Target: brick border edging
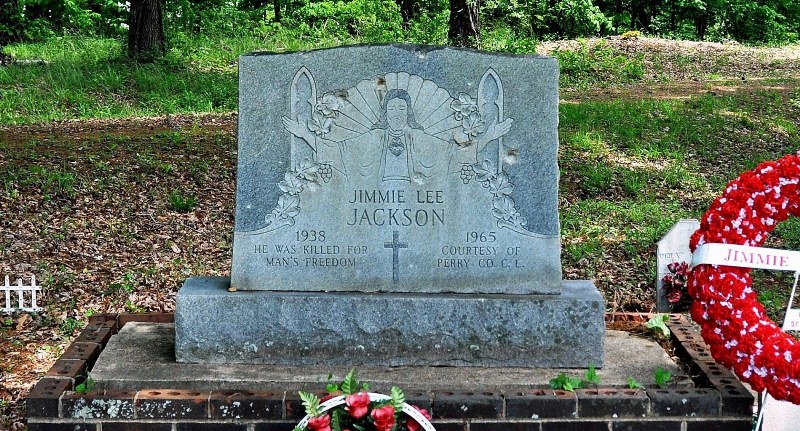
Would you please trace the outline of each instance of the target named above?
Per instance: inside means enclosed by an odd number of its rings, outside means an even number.
[[[569,392],[540,387],[506,393],[433,390],[407,394],[408,401],[433,412],[437,431],[486,431],[501,428],[508,431],[602,430],[628,430],[708,431],[712,429],[751,430],[753,397],[731,372],[715,363],[701,337],[683,315],[672,314],[667,324],[671,331],[675,353],[689,366],[692,378],[699,387],[670,389],[650,388],[645,390],[614,387],[602,387]],[[129,322],[171,323],[175,320],[172,313],[104,314],[92,316],[89,323],[40,381],[36,384],[27,397],[27,417],[30,430],[59,430],[66,426],[95,431],[132,430],[177,430],[190,429],[261,431],[291,431],[304,413],[296,394],[283,391],[200,391],[177,389],[144,388],[137,391],[99,390],[82,394],[74,392],[75,386],[81,383],[110,338]],[[610,313],[605,318],[643,322],[653,316],[645,313]]]

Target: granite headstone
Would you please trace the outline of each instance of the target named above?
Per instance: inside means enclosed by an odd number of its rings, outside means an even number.
[[[561,279],[558,203],[557,128],[558,121],[557,64],[553,58],[512,58],[461,50],[432,50],[417,46],[365,46],[286,55],[248,55],[240,59],[239,158],[232,275],[232,287],[243,290],[531,293],[559,293]]]
[[[664,235],[657,245],[657,277],[656,284],[657,312],[671,312],[671,306],[662,288],[663,284],[662,280],[665,275],[671,274],[667,266],[672,263],[681,263],[682,262],[691,263],[692,258],[692,254],[689,247],[690,237],[700,226],[699,220],[694,219],[681,219]]]
[[[558,202],[558,66],[554,58],[489,54],[470,50],[409,45],[347,47],[285,54],[256,53],[240,57],[237,195],[231,279],[191,278],[179,293],[176,317],[176,352],[179,361],[243,362],[289,364],[303,363],[552,366],[602,365],[603,300],[590,281],[564,283],[561,278]]]

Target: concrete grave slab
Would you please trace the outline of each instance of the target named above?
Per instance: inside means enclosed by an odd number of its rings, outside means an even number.
[[[330,373],[341,377],[349,371],[350,365],[311,366],[289,365],[278,366],[241,364],[191,364],[175,363],[174,338],[174,324],[130,323],[109,342],[92,371],[92,376],[101,389],[127,389],[141,387],[174,388],[213,390],[223,389],[262,390],[273,387],[279,387],[289,391],[320,389]],[[361,379],[370,382],[373,389],[386,391],[393,385],[398,385],[408,392],[434,387],[456,390],[510,390],[548,384],[550,379],[562,372],[581,377],[585,370],[585,364],[572,369],[491,367],[375,366],[359,366],[358,371]],[[652,340],[621,331],[608,331],[604,339],[606,363],[598,372],[605,386],[626,386],[628,376],[645,383],[652,381],[653,369],[660,367],[672,372],[675,381],[689,380],[659,344]]]

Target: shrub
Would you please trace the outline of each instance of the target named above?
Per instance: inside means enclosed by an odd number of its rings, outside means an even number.
[[[170,207],[175,211],[181,213],[187,213],[193,210],[197,205],[197,201],[195,197],[191,195],[187,195],[182,192],[177,190],[173,190],[170,194],[168,198]]]
[[[339,0],[335,1],[324,1],[309,3],[297,10],[293,15],[293,19],[301,23],[306,23],[312,27],[327,27],[337,33],[363,37],[370,41],[395,41],[402,38],[402,18],[397,4],[392,0],[355,0],[347,2]]]

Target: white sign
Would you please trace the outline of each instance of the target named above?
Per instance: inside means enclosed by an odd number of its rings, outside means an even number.
[[[702,245],[695,250],[692,260],[691,268],[705,264],[774,270],[795,271],[795,279],[782,327],[783,331],[800,331],[800,309],[792,308],[800,273],[800,252],[785,250],[731,244],[710,243]],[[763,405],[759,412],[755,430],[768,431],[787,431],[796,429],[797,422],[800,417],[800,407],[788,402],[774,400],[765,392]]]
[[[800,309],[795,309],[791,308],[787,310],[786,314],[782,328],[785,331],[800,331]]]
[[[692,258],[692,267],[703,264],[719,265],[762,269],[777,270],[800,271],[800,252],[776,249],[730,244],[708,243],[700,246],[695,251]]]
[[[699,220],[693,219],[681,219],[664,235],[657,245],[657,275],[656,286],[657,312],[668,312],[672,311],[672,307],[666,297],[663,287],[662,279],[666,275],[671,273],[667,266],[672,263],[690,262],[692,258],[692,254],[689,247],[690,237],[700,226]]]
[[[782,328],[784,330],[800,331],[800,309],[792,309],[798,278],[800,274],[800,252],[795,251],[730,244],[708,243],[702,245],[695,250],[692,261],[692,267],[699,265],[706,264],[775,270],[786,270],[795,272],[795,280]]]

